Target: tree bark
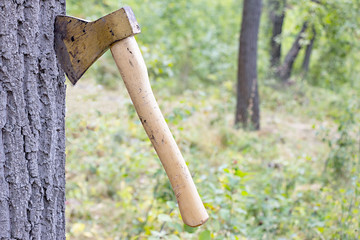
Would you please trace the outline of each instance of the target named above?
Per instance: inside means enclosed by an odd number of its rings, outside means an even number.
[[[20,0],[16,1],[0,0],[0,167],[0,239],[65,239],[65,126],[64,122],[65,112],[65,80],[63,72],[58,66],[53,47],[54,37],[53,33],[54,19],[56,15],[65,13],[65,0]]]
[[[235,125],[238,126],[240,122],[244,128],[260,129],[260,126],[259,100],[257,78],[257,44],[260,19],[262,4],[262,0],[244,0],[242,21],[240,34],[238,63],[237,86],[237,102],[235,118]]]
[[[270,10],[270,19],[272,23],[272,33],[270,45],[271,45],[271,57],[270,61],[271,67],[275,67],[279,65],[280,64],[281,54],[281,41],[279,41],[280,36],[281,38],[283,24],[285,16],[285,12],[286,0],[270,0],[269,4]]]
[[[278,73],[279,77],[283,82],[287,82],[289,79],[291,75],[292,68],[296,58],[302,46],[300,42],[303,38],[304,33],[307,28],[307,22],[304,22],[304,23],[293,44],[291,48],[287,54],[282,65],[279,68]]]
[[[307,45],[303,61],[302,65],[303,75],[306,76],[309,69],[311,53],[312,53],[313,46],[316,36],[316,31],[314,27],[312,27],[312,36],[310,40],[310,43]]]

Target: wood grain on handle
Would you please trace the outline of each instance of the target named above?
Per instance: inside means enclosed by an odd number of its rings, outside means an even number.
[[[184,223],[192,227],[201,225],[207,221],[208,215],[201,200],[186,164],[178,147],[168,127],[156,101],[151,88],[149,80],[146,66],[136,41],[134,37],[130,37],[116,43],[111,46],[111,51],[139,117],[147,134],[151,141],[156,151],[167,174],[178,202],[181,215]]]

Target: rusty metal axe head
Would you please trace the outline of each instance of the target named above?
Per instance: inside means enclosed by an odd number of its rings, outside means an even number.
[[[123,39],[134,35],[140,32],[140,28],[130,7],[124,7],[99,19],[92,22],[68,16],[57,16],[55,20],[55,52],[62,67],[72,84],[76,84],[76,83],[90,66],[114,43]]]

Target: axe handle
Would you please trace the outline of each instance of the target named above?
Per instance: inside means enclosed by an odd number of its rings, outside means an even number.
[[[179,207],[182,218],[185,224],[193,227],[201,225],[207,221],[208,215],[201,200],[187,166],[177,145],[166,123],[153,94],[149,81],[147,69],[140,50],[134,37],[129,37],[111,45],[111,51],[113,56],[141,122],[156,151],[167,174],[178,202]]]

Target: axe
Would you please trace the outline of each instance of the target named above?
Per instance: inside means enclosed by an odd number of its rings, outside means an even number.
[[[187,166],[177,145],[170,131],[155,99],[150,84],[146,66],[141,53],[134,36],[135,34],[140,33],[140,28],[130,7],[124,7],[95,21],[91,22],[76,18],[67,16],[57,16],[55,20],[55,50],[58,59],[69,80],[75,85],[87,69],[110,47],[112,54],[142,124],[166,172],[177,200],[182,218],[185,224],[193,227],[201,225],[207,221],[208,215],[198,193]]]

